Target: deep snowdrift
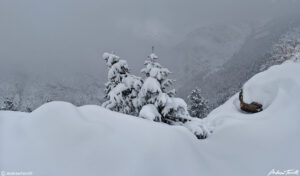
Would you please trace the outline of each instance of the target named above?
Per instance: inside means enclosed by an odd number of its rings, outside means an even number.
[[[283,170],[292,169],[300,169],[300,144],[299,140],[300,128],[300,102],[300,63],[289,62],[279,66],[275,66],[268,70],[253,77],[244,87],[244,98],[246,102],[254,100],[263,103],[265,111],[255,114],[245,114],[238,109],[237,94],[223,105],[212,112],[205,121],[215,132],[205,140],[199,140],[185,128],[165,125],[130,116],[112,112],[97,106],[86,106],[78,108],[68,103],[58,102],[46,104],[30,114],[14,112],[0,112],[0,170],[7,171],[21,171],[25,172],[32,171],[33,175],[46,176],[117,175],[147,175],[151,176],[155,175],[220,176],[246,176],[267,175],[270,170],[275,169]]]

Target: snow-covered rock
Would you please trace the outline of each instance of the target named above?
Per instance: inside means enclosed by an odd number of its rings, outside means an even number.
[[[61,102],[48,103],[31,113],[8,112],[0,111],[0,169],[4,171],[32,171],[33,175],[56,176],[106,175],[113,176],[123,175],[150,176],[156,175],[167,176],[185,175],[192,176],[246,176],[267,175],[273,169],[282,171],[292,169],[299,170],[300,160],[300,144],[299,140],[300,128],[300,102],[300,63],[288,62],[279,66],[275,66],[255,76],[244,85],[244,98],[246,102],[255,101],[261,102],[265,108],[262,112],[254,114],[247,114],[239,111],[237,94],[220,107],[216,109],[204,120],[199,119],[199,125],[204,124],[215,132],[205,140],[199,140],[183,126],[172,126],[118,113],[96,106],[86,106],[78,108],[70,104]],[[187,125],[192,129],[197,129],[197,122]]]

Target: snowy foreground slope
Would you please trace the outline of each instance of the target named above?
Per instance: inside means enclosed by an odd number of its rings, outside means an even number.
[[[237,94],[224,104],[212,112],[205,121],[214,131],[206,140],[197,140],[192,133],[183,127],[169,126],[109,111],[97,106],[86,106],[78,108],[68,103],[58,102],[46,104],[30,114],[14,112],[0,112],[0,170],[7,172],[33,172],[33,175],[44,176],[77,176],[88,175],[97,176],[101,175],[110,176],[124,175],[149,176],[159,175],[166,176],[182,175],[187,176],[262,176],[267,175],[273,169],[277,170],[300,169],[300,143],[299,139],[300,131],[300,76],[300,63],[289,62],[281,65],[272,67],[268,70],[256,75],[244,85],[244,98],[246,102],[254,100],[263,103],[265,111],[255,114],[245,114],[238,110]]]

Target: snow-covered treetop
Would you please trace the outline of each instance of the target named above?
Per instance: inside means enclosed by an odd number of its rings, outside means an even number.
[[[150,59],[153,60],[158,59],[158,57],[155,53],[151,53],[149,56]]]
[[[151,69],[149,75],[150,73],[150,77],[156,78],[157,80],[162,81],[162,80],[167,78],[168,74],[172,73],[166,68],[159,68],[155,67]]]
[[[154,46],[152,46],[152,53],[147,57],[151,60],[155,60],[159,58],[158,57],[154,52]]]
[[[162,67],[159,63],[155,62],[152,60],[147,59],[144,64],[146,67],[141,70],[141,73],[145,74],[147,77],[150,76],[150,73],[153,68],[162,68]]]
[[[171,85],[172,80],[167,79],[168,75],[171,73],[168,69],[161,66],[157,61],[158,58],[156,54],[152,53],[148,57],[144,64],[146,66],[140,71],[147,76],[145,77],[152,77],[158,80],[162,85],[162,89]],[[165,82],[166,79],[168,83],[171,83],[167,85],[163,84],[163,82]]]
[[[115,63],[119,61],[120,57],[114,54],[109,53],[105,52],[102,57],[104,57],[102,58],[106,61],[106,65],[109,67],[110,67],[115,64]]]
[[[119,60],[118,62],[114,63],[111,67],[108,72],[108,79],[112,81],[114,81],[121,82],[123,77],[129,72],[129,68],[127,62],[124,60]]]

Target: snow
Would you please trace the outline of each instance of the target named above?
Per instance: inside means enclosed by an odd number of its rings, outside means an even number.
[[[161,91],[160,85],[158,81],[155,78],[149,77],[147,78],[146,79],[141,89],[141,92],[140,93],[142,97],[145,96],[146,96],[147,92],[156,93],[160,93]]]
[[[167,75],[171,73],[167,68],[157,68],[155,67],[151,69],[150,73],[150,77],[156,78],[156,79],[160,81],[164,79],[166,79]]]
[[[157,97],[155,102],[155,106],[158,107],[165,107],[167,103],[170,98],[166,93],[160,93]]]
[[[191,118],[190,121],[187,122],[182,125],[184,126],[192,132],[196,137],[200,139],[204,139],[208,137],[207,136],[211,135],[213,131],[212,130],[211,126],[206,123],[205,121],[198,118]]]
[[[118,62],[112,65],[108,72],[108,79],[111,80],[121,81],[123,79],[120,77],[124,75],[122,74],[126,74],[128,70],[128,65],[126,61],[124,60],[119,60]]]
[[[194,157],[194,151],[190,150],[197,142],[192,134],[182,127],[171,127],[163,124],[150,122],[136,117],[121,114],[96,106],[86,106],[78,108],[70,104],[61,102],[55,102],[46,104],[30,114],[6,112],[0,112],[1,128],[0,139],[1,143],[0,154],[0,165],[2,170],[9,171],[32,171],[34,175],[52,176],[53,175],[63,176],[70,175],[74,176],[89,175],[108,175],[112,176],[125,175],[182,175],[186,174],[190,175],[196,170],[200,171],[198,168],[199,159]],[[182,164],[187,161],[191,162],[187,168],[181,168]],[[170,163],[175,169],[167,167]],[[176,160],[179,157],[181,161]]]
[[[149,57],[150,59],[155,60],[153,59],[158,59],[158,57],[155,53],[151,53]]]
[[[157,110],[157,108],[152,104],[146,104],[148,105],[144,105],[141,110],[139,114],[139,117],[153,121],[156,119],[158,119],[158,121],[161,121],[161,116]]]
[[[122,92],[128,89],[128,87],[126,87],[126,85],[122,83],[119,84],[109,92],[108,96],[109,100],[113,101],[115,103],[111,104],[111,106],[115,106],[117,104],[121,104],[122,100],[123,102]]]
[[[119,61],[120,57],[114,54],[108,53],[104,53],[102,57],[103,57],[103,58],[106,62],[107,66],[109,66],[109,67],[113,65],[115,63]]]
[[[133,75],[128,75],[127,77],[123,79],[124,84],[128,87],[131,88],[138,90],[142,87],[142,83],[141,78]]]
[[[28,172],[32,171],[33,175],[54,176],[64,176],[68,175],[77,176],[85,175],[134,176],[151,176],[155,175],[170,176],[184,175],[193,176],[203,175],[208,176],[246,176],[267,175],[273,169],[278,170],[299,169],[300,161],[300,144],[299,140],[300,128],[300,107],[299,103],[300,93],[300,63],[290,62],[277,66],[272,67],[266,71],[256,75],[244,85],[244,98],[246,102],[257,101],[263,104],[264,111],[254,114],[248,114],[240,111],[238,105],[238,94],[235,95],[224,104],[209,114],[207,118],[195,120],[186,124],[189,129],[196,129],[202,125],[203,130],[213,131],[206,140],[199,140],[186,128],[182,126],[172,126],[114,112],[101,107],[92,105],[80,107],[76,107],[71,104],[62,102],[54,102],[46,104],[31,113],[10,112],[0,111],[0,169],[6,171],[19,171]]]
[[[180,98],[170,97],[171,98],[167,98],[167,101],[165,106],[162,112],[163,115],[166,115],[173,111],[177,113],[173,115],[180,115],[181,118],[190,119],[187,109],[187,105],[184,100]]]

